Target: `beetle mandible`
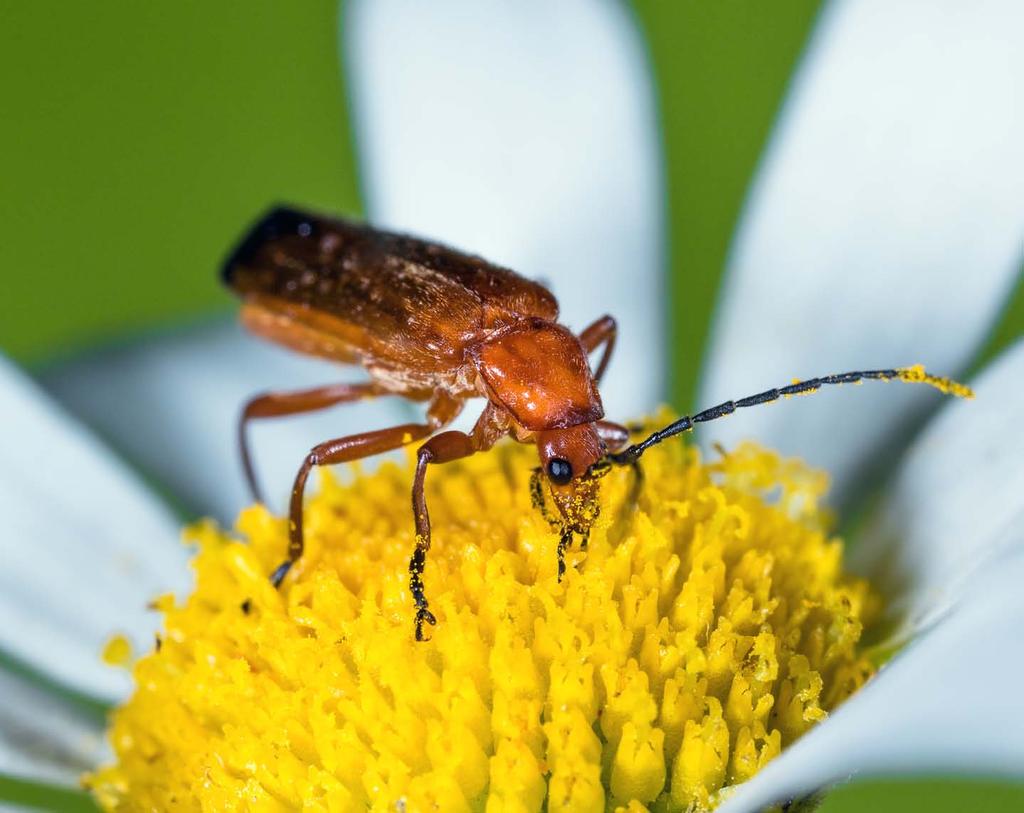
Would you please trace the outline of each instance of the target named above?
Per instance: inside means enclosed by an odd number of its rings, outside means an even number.
[[[560,533],[557,549],[559,579],[565,573],[564,556],[576,533],[585,539],[598,512],[597,481],[613,465],[633,465],[654,444],[742,408],[815,391],[825,384],[853,383],[866,379],[925,382],[956,395],[970,395],[963,385],[910,368],[850,372],[806,380],[719,405],[679,420],[631,446],[627,427],[605,420],[598,385],[614,350],[617,326],[612,315],[602,316],[576,335],[558,322],[558,304],[550,290],[513,272],[437,243],[280,206],[259,219],[224,263],[222,280],[242,298],[241,322],[254,333],[299,352],[364,367],[370,378],[364,383],[336,384],[298,392],[270,392],[253,397],[243,408],[239,425],[239,443],[245,477],[255,499],[261,501],[247,438],[247,425],[252,419],[308,412],[359,399],[391,395],[427,404],[425,421],[350,435],[315,445],[301,462],[291,494],[288,558],[269,576],[277,587],[303,552],[303,497],[308,474],[315,467],[353,461],[421,441],[411,490],[416,540],[409,567],[417,640],[423,640],[423,624],[437,624],[424,591],[423,573],[432,533],[423,487],[427,468],[490,449],[504,435],[537,446],[541,465],[533,473],[530,487],[534,504]],[[483,397],[488,402],[470,432],[444,431],[470,397]],[[544,480],[558,514],[546,509]],[[603,349],[595,370],[590,367],[589,355]]]

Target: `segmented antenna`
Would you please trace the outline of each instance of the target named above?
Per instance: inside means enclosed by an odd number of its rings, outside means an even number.
[[[835,374],[802,381],[795,381],[790,385],[769,390],[734,401],[730,400],[690,416],[685,416],[651,435],[645,440],[609,457],[615,464],[627,464],[636,461],[648,448],[676,435],[691,431],[696,424],[709,422],[730,415],[738,408],[745,408],[772,402],[779,399],[811,394],[824,385],[834,385],[858,383],[864,380],[878,380],[883,381],[898,380],[910,383],[923,383],[931,386],[946,394],[969,399],[974,397],[973,391],[968,387],[951,379],[928,374],[922,364],[910,367],[882,370],[858,371]]]

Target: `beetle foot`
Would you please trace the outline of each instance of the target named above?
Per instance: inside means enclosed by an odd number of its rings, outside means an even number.
[[[563,528],[557,547],[558,582],[561,583],[566,570],[565,557],[567,549],[571,546],[573,539],[573,533],[571,529]]]
[[[415,618],[415,637],[417,641],[422,641],[426,640],[423,635],[423,625],[425,622],[432,626],[436,625],[436,618],[430,611],[425,603],[418,607]]]
[[[279,588],[283,580],[290,570],[293,564],[293,561],[289,559],[284,562],[273,571],[270,576],[270,581],[275,588]]]

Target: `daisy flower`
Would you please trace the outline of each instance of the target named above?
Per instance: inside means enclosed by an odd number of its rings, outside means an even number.
[[[245,503],[233,445],[236,409],[249,394],[335,380],[337,368],[293,359],[218,325],[155,338],[48,370],[39,385],[5,361],[1,366],[0,774],[72,786],[85,774],[104,806],[130,810],[172,796],[185,809],[754,809],[801,798],[853,776],[936,769],[1019,775],[1024,764],[1024,344],[1014,344],[972,380],[977,400],[939,404],[919,388],[865,386],[775,405],[706,428],[703,454],[674,442],[657,448],[635,515],[627,471],[609,477],[602,499],[607,520],[562,586],[553,574],[551,539],[512,472],[529,472],[524,450],[509,445],[437,476],[438,513],[450,531],[433,553],[442,623],[430,644],[415,648],[405,622],[408,476],[398,463],[341,486],[329,476],[309,505],[310,565],[281,594],[264,577],[283,547],[284,523],[261,506],[243,512],[233,533],[202,523],[187,533],[199,549],[193,595],[178,520],[164,502],[71,414],[86,420],[170,495],[229,524]],[[819,21],[736,230],[703,374],[705,405],[774,386],[790,377],[919,361],[946,372],[968,369],[1009,296],[1021,259],[1024,117],[1013,93],[1024,62],[1009,33],[1021,12],[998,1],[966,10],[944,4],[831,3]],[[663,265],[667,225],[654,95],[634,21],[617,4],[573,2],[544,7],[356,0],[341,30],[371,221],[448,241],[549,282],[576,328],[611,310],[621,323],[604,403],[611,417],[649,412],[665,394]],[[285,494],[299,454],[318,439],[402,420],[411,408],[394,402],[261,427],[255,437],[268,494]],[[835,506],[859,518],[843,568],[823,503],[825,481],[795,455],[831,476]],[[105,705],[134,695],[103,735]]]

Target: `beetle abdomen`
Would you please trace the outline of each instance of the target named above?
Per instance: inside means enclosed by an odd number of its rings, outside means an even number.
[[[484,339],[494,328],[533,313],[557,315],[557,306],[550,292],[510,271],[438,244],[339,220],[323,218],[283,206],[273,209],[253,227],[227,259],[221,276],[241,297],[317,332],[334,333],[356,347],[361,360],[380,360],[390,367],[414,367],[425,373],[449,371],[467,362],[466,349]]]

